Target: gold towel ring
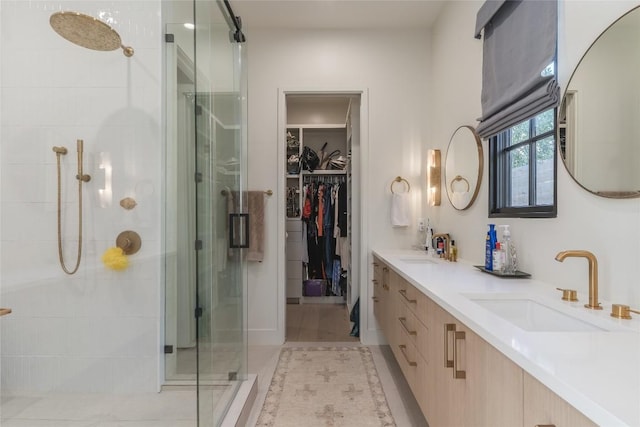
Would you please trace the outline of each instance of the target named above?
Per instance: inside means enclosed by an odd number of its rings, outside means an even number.
[[[459,175],[457,175],[457,176],[453,178],[450,184],[451,192],[453,193],[455,192],[453,188],[454,181],[455,182],[459,181],[463,181],[465,182],[467,187],[466,192],[469,192],[470,190],[470,185],[467,179]]]
[[[408,181],[400,176],[397,176],[392,182],[390,186],[390,188],[391,192],[395,194],[394,190],[393,189],[394,183],[399,182],[397,183],[403,182],[406,184],[407,188],[407,192],[411,191],[410,190],[410,185]]]

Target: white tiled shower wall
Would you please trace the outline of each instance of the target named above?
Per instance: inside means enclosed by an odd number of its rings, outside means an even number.
[[[1,385],[3,392],[120,392],[157,390],[158,381],[161,307],[160,303],[162,178],[161,85],[161,0],[101,1],[2,1],[0,8],[0,53],[1,221],[0,306],[12,308],[13,313],[1,319]],[[49,15],[58,10],[74,10],[107,20],[120,34],[124,43],[136,49],[133,58],[126,58],[121,51],[99,52],[79,47],[58,36],[49,25]],[[67,266],[74,268],[76,256],[78,210],[76,171],[76,139],[84,139],[85,171],[93,177],[84,187],[83,251],[80,269],[73,277],[63,273],[58,263],[56,232],[56,164],[52,146],[66,146],[70,152],[62,159],[64,252]],[[127,229],[137,231],[142,239],[142,250],[129,258],[131,266],[123,272],[107,271],[100,260],[104,250],[115,245],[116,236]],[[131,212],[119,207],[120,199],[132,196],[138,204]]]

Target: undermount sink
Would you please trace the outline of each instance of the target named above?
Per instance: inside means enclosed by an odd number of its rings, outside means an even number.
[[[437,263],[435,261],[428,258],[422,257],[415,257],[411,258],[399,258],[400,261],[405,263],[414,264],[433,264]]]
[[[598,332],[622,330],[627,330],[603,319],[589,319],[580,313],[570,314],[553,307],[551,302],[545,302],[523,296],[505,294],[501,295],[481,294],[483,295],[466,295],[470,300],[521,329],[531,332]]]

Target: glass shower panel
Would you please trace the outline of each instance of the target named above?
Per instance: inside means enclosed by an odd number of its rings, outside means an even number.
[[[242,380],[246,379],[246,341],[245,300],[246,288],[244,248],[248,238],[246,231],[245,151],[244,114],[243,78],[240,46],[230,41],[229,30],[220,2],[195,1],[195,51],[196,65],[195,132],[197,271],[196,288],[197,348],[199,420],[201,426],[219,426]],[[220,384],[227,384],[224,393],[220,396]]]

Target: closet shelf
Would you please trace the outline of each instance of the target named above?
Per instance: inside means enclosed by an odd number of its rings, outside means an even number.
[[[346,170],[315,170],[312,172],[306,171],[302,171],[302,175],[346,175]]]

